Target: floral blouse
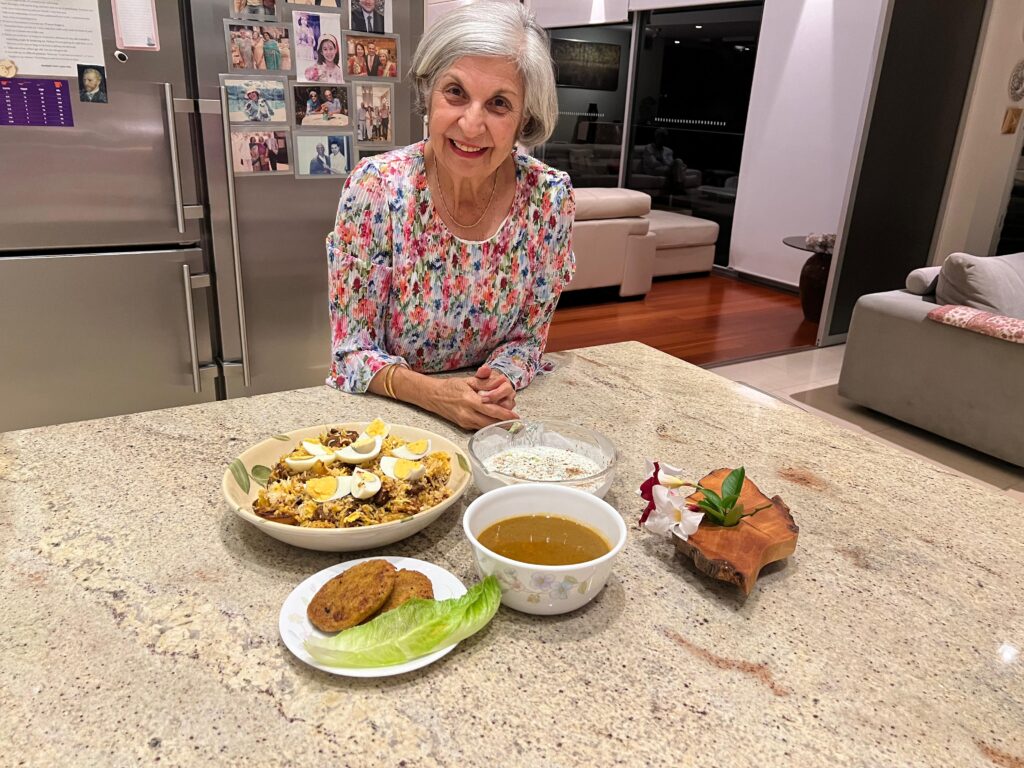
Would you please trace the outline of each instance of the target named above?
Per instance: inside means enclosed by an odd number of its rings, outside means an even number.
[[[576,268],[570,239],[575,207],[569,177],[524,154],[516,153],[516,191],[509,215],[492,237],[483,241],[465,241],[453,235],[434,210],[428,186],[422,142],[364,160],[353,170],[342,192],[334,231],[327,236],[330,311],[332,330],[332,363],[327,383],[348,392],[365,392],[377,371],[396,362],[425,373],[445,371],[486,363],[506,375],[518,390],[528,385],[539,368],[555,304]]]

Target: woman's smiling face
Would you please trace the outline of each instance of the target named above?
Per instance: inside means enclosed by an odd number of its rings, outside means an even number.
[[[454,177],[485,178],[491,175],[512,152],[523,121],[524,88],[522,78],[514,62],[508,59],[493,57],[462,57],[438,78],[430,99],[429,122],[430,143],[436,158]]]

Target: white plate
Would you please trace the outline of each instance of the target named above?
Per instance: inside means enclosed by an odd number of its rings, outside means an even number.
[[[398,569],[417,571],[427,576],[432,584],[435,599],[442,600],[461,596],[467,592],[466,588],[454,574],[436,565],[413,558],[385,556],[377,558],[364,558],[352,560],[329,567],[309,577],[293,590],[283,604],[279,619],[279,631],[286,646],[298,658],[313,667],[333,674],[356,677],[379,677],[397,675],[424,667],[446,655],[456,647],[457,643],[404,663],[384,667],[364,668],[339,667],[323,665],[313,659],[304,647],[305,640],[310,637],[327,638],[337,633],[323,633],[316,629],[307,618],[307,606],[323,585],[339,574],[358,564],[375,559],[386,560]]]

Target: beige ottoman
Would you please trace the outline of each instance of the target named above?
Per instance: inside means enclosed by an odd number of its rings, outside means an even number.
[[[660,210],[651,210],[647,217],[650,223],[650,232],[656,236],[655,262],[653,272],[654,276],[675,275],[710,271],[714,262],[715,246],[719,232],[719,225],[715,222],[687,215]]]
[[[621,188],[576,188],[575,192],[576,212],[572,241],[576,262],[575,276],[566,290],[578,290],[603,287],[618,286],[620,297],[645,295],[651,288],[656,239],[649,231],[649,222],[646,216],[650,210],[651,197],[645,193]]]

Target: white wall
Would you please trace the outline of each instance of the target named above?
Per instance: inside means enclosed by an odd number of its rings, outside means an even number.
[[[628,0],[526,0],[526,4],[533,10],[539,23],[545,27],[562,27],[623,22],[628,19]]]
[[[796,286],[807,254],[782,245],[782,237],[813,232],[836,232],[850,178],[867,96],[876,65],[877,50],[889,0],[765,0],[745,136],[731,242],[730,266],[741,272]]]
[[[424,29],[428,28],[445,14],[460,6],[471,4],[475,0],[424,0]],[[410,58],[412,54],[407,54]]]
[[[1011,103],[1008,93],[1009,75],[1015,64],[1024,57],[1024,4],[1019,0],[991,0],[989,18],[982,34],[981,49],[976,64],[972,91],[967,102],[958,147],[947,186],[947,194],[931,260],[932,264],[940,264],[951,252],[962,251],[980,255],[991,255],[994,251],[1008,192],[1021,150],[1024,133],[1020,128],[1015,134],[1003,135],[1000,130],[1006,108],[1010,106],[1024,107],[1024,103]]]

